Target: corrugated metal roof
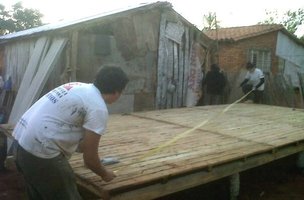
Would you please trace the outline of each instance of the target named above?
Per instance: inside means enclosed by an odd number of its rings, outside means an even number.
[[[25,30],[5,35],[0,37],[0,41],[2,40],[6,40],[15,39],[19,37],[23,37],[44,32],[52,31],[72,26],[87,22],[98,20],[100,20],[106,17],[109,17],[116,14],[126,12],[130,12],[136,10],[136,11],[141,9],[146,10],[151,9],[157,7],[172,7],[171,3],[167,2],[163,2],[147,3],[143,3],[138,5],[132,6],[107,12],[103,12],[103,13],[88,17],[70,21],[62,21],[55,23],[45,25],[38,27]]]
[[[215,40],[224,41],[236,41],[256,36],[275,31],[282,30],[285,28],[281,25],[277,24],[270,24],[268,25],[258,25],[248,26],[236,27],[224,28],[220,28],[216,31],[217,30],[212,30],[204,31],[205,34],[209,37]]]

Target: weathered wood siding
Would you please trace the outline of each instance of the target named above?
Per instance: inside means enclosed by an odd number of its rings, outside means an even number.
[[[119,19],[114,22],[110,21],[83,31],[79,32],[79,40],[77,74],[77,80],[87,82],[93,79],[97,71],[104,65],[116,65],[121,66],[128,75],[130,80],[124,93],[119,101],[114,105],[110,106],[110,111],[115,112],[119,106],[122,112],[129,112],[141,110],[149,110],[154,109],[154,96],[156,84],[157,56],[160,14],[158,10],[147,13],[141,13],[136,15],[132,15]],[[124,108],[119,104],[124,103]]]
[[[179,16],[173,13],[163,13],[161,17],[159,42],[158,57],[157,91],[156,92],[156,109],[173,108],[187,106],[195,106],[197,103],[200,96],[201,89],[202,71],[203,70],[202,65],[208,60],[205,55],[207,49],[204,45],[204,40],[200,37],[201,33],[197,30],[182,21]]]
[[[43,37],[36,41],[35,47],[30,56],[30,59],[26,67],[24,74],[21,76],[22,78],[16,99],[12,108],[8,122],[15,125],[21,116],[41,95],[43,88],[45,88],[45,84],[49,78],[51,73],[57,70],[53,70],[58,62],[67,41],[67,38],[53,38],[53,40]],[[6,107],[10,107],[12,105],[6,105]],[[13,92],[8,92],[9,95]],[[7,94],[5,92],[5,97]]]
[[[3,72],[4,78],[5,81],[10,75],[13,81],[13,85],[14,89],[18,89],[20,85],[21,81],[26,69],[30,56],[32,53],[35,43],[35,39],[31,40],[26,40],[15,42],[10,44],[5,47],[4,60],[4,67],[5,67]]]
[[[3,45],[5,50],[4,61],[7,66],[4,75],[12,75],[14,91],[18,90],[26,68],[32,53],[35,43],[39,37],[45,36],[52,40],[53,37],[66,37],[68,41],[60,57],[48,79],[45,86],[42,91],[41,95],[63,83],[71,81],[92,82],[98,70],[104,65],[113,65],[120,66],[127,74],[130,80],[123,94],[117,103],[109,106],[110,113],[117,113],[150,110],[157,108],[167,108],[184,106],[187,95],[187,91],[189,75],[189,70],[192,44],[197,43],[199,47],[207,51],[207,46],[200,36],[202,33],[167,5],[163,7],[154,7],[148,10],[142,9],[114,14],[109,17],[99,18],[55,31],[49,34],[40,33],[32,37],[25,37],[19,40],[14,40]],[[164,32],[165,40],[160,40],[161,16],[163,12],[166,17],[164,23]],[[156,101],[160,97],[156,95],[160,87],[161,97],[165,99],[164,107],[157,107]],[[199,51],[195,55],[201,63],[205,63],[204,51]],[[168,92],[168,84],[174,85],[172,92]],[[166,81],[158,75],[164,73]],[[162,57],[162,62],[166,62],[167,64],[160,63],[160,57]],[[163,54],[163,51],[168,51],[168,54]],[[166,47],[160,51],[160,47]]]

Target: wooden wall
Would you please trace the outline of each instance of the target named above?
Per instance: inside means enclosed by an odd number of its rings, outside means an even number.
[[[77,71],[77,80],[87,82],[91,81],[101,66],[106,65],[116,65],[121,67],[128,75],[130,81],[120,100],[114,105],[110,106],[110,111],[116,112],[121,100],[125,105],[124,112],[147,110],[154,109],[155,100],[154,96],[156,85],[157,55],[160,15],[158,11],[154,11],[147,13],[142,13],[135,15],[131,15],[112,22],[100,24],[80,32],[79,37]]]
[[[29,61],[29,58],[31,54],[35,44],[35,40],[25,40],[21,41],[18,41],[11,43],[5,47],[4,60],[4,71],[3,69],[4,80],[7,80],[8,76],[12,76],[13,88],[15,90],[19,89],[20,84],[26,69],[26,67]]]
[[[145,10],[138,12],[133,12],[127,15],[106,18],[106,20],[97,20],[92,23],[85,23],[76,27],[51,33],[53,35],[44,34],[51,39],[51,38],[58,36],[64,37],[67,42],[51,73],[41,94],[42,95],[57,86],[64,83],[71,81],[92,82],[98,70],[104,65],[113,65],[120,66],[127,74],[130,80],[123,94],[117,103],[109,106],[110,113],[152,110],[156,109],[156,95],[158,83],[158,75],[159,65],[158,61],[159,53],[159,46],[162,42],[159,37],[160,33],[160,24],[162,13],[167,12],[167,23],[183,24],[187,33],[181,38],[188,43],[180,47],[175,55],[180,57],[184,56],[190,59],[190,52],[192,43],[197,43],[202,50],[196,55],[201,64],[206,62],[206,56],[207,48],[205,44],[207,40],[205,37],[200,37],[202,33],[192,25],[187,22],[179,15],[171,9],[166,10],[158,9],[153,9],[148,12]],[[36,37],[26,38],[17,42],[11,42],[5,45],[5,62],[7,66],[4,74],[11,74],[13,79],[14,91],[18,90],[35,43],[38,38],[44,35],[42,34]],[[190,65],[190,62],[180,59],[179,61],[185,65]],[[187,79],[186,73],[179,76],[183,79]],[[174,58],[166,57],[169,60]]]

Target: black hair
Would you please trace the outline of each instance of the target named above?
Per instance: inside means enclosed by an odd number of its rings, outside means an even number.
[[[215,64],[215,63],[211,65],[211,71],[219,71],[220,69],[218,65],[219,64]]]
[[[112,94],[116,92],[122,92],[129,80],[127,76],[123,70],[121,68],[117,67],[110,66],[106,66],[102,68],[101,68],[96,76],[93,84],[97,87],[102,94]]]
[[[247,62],[246,67],[247,69],[251,69],[255,67],[255,64],[250,62]]]

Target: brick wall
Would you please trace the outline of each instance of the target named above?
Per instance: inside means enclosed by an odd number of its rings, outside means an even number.
[[[227,42],[223,43],[219,43],[219,63],[221,67],[224,71],[231,72],[236,72],[240,70],[240,69],[244,67],[247,61],[247,53],[249,49],[256,48],[271,49],[271,71],[276,74],[278,67],[278,60],[275,55],[275,51],[277,39],[277,32],[273,32],[269,33],[255,37],[250,38],[231,43]]]
[[[223,42],[219,43],[219,53],[218,58],[221,69],[223,69],[227,76],[228,84],[224,94],[225,98],[225,103],[231,103],[239,99],[243,94],[239,86],[244,78],[246,71],[245,66],[247,61],[248,55],[247,55],[250,49],[269,49],[271,52],[271,76],[277,74],[278,70],[278,59],[275,55],[277,39],[277,32],[273,32],[241,40],[236,42]],[[284,104],[274,102],[273,99],[270,98],[272,94],[270,91],[276,91],[276,85],[268,85],[274,81],[270,79],[264,93],[265,97],[264,103],[272,105],[282,105]],[[286,98],[290,97],[282,95],[277,97],[276,101],[285,101]],[[216,57],[215,53],[212,57]]]

